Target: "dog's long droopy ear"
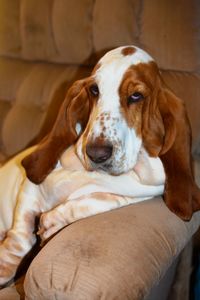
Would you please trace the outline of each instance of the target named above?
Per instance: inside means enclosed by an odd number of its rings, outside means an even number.
[[[165,142],[171,134],[170,130],[175,132],[174,139],[169,148],[167,145],[169,142],[165,143],[159,155],[164,167],[166,175],[166,182],[165,186],[164,199],[167,205],[170,209],[184,220],[190,220],[194,211],[200,210],[200,191],[197,186],[194,179],[191,151],[192,136],[190,124],[183,101],[176,97],[171,91],[166,88],[162,90],[163,95],[159,99],[159,107],[162,117],[166,134]]]
[[[65,150],[71,145],[76,142],[78,137],[77,126],[83,130],[87,123],[89,116],[90,105],[86,90],[85,85],[86,80],[80,80],[75,82],[69,90],[63,103],[58,114],[56,121],[50,133],[46,137],[38,146],[36,150],[28,156],[22,160],[22,164],[26,171],[27,176],[29,180],[36,184],[40,184],[52,170],[55,166],[61,154]]]
[[[168,207],[172,211],[184,220],[190,220],[194,211],[200,210],[200,192],[194,180],[191,153],[191,130],[185,107],[183,101],[175,96],[162,81],[160,89],[157,92],[157,101],[152,105],[151,109],[153,113],[153,119],[147,121],[149,130],[149,139],[146,128],[146,147],[151,156],[159,156],[163,164],[165,170],[166,178],[164,195],[164,199]],[[153,149],[150,143],[152,141]],[[151,112],[147,115],[151,116]]]

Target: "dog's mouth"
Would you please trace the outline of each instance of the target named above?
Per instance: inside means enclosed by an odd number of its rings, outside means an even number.
[[[81,163],[83,163],[86,170],[91,172],[93,171],[97,171],[104,172],[108,174],[110,174],[113,172],[111,171],[113,167],[112,168],[112,164],[111,162],[103,163],[105,164],[100,163],[102,164],[95,163],[91,161],[87,158]]]
[[[119,161],[114,161],[112,158],[110,159],[104,163],[98,164],[99,163],[94,163],[88,159],[85,160],[84,163],[86,170],[92,172],[92,171],[96,171],[109,174],[109,175],[118,176],[125,173],[129,172],[129,171],[134,168],[131,166],[127,167],[129,166],[124,162],[123,164],[123,160]]]

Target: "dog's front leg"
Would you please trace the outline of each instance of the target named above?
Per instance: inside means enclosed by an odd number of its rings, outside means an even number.
[[[34,232],[35,224],[35,218],[43,209],[43,200],[38,187],[26,179],[24,183],[18,194],[17,204],[15,209],[14,216],[13,224],[12,228],[8,231],[6,237],[0,246],[0,286],[4,285],[9,281],[14,278],[17,269],[22,259],[30,250],[35,243],[36,239]]]
[[[44,241],[61,229],[65,226],[70,224],[80,219],[95,215],[101,213],[118,208],[124,206],[142,201],[149,199],[151,197],[145,197],[141,198],[133,197],[134,198],[119,196],[114,194],[98,193],[99,192],[89,195],[83,196],[79,198],[64,202],[53,209],[53,210],[43,213],[40,218],[40,229],[38,233],[42,241]]]

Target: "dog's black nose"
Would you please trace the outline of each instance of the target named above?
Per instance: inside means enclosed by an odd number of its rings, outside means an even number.
[[[90,143],[86,145],[86,152],[91,161],[92,161],[97,164],[103,163],[104,162],[108,160],[112,155],[113,149],[113,145],[109,143]]]

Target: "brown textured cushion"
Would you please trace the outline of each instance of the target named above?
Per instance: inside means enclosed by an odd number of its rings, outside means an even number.
[[[200,74],[196,73],[183,72],[173,71],[164,71],[162,73],[166,83],[174,92],[177,96],[184,100],[187,110],[189,118],[191,123],[193,136],[193,148],[195,149],[197,145],[198,141],[200,137],[200,103],[197,99],[199,98],[200,92]]]
[[[24,61],[17,60],[0,57],[0,98],[12,103],[15,99],[16,97],[16,93],[17,93],[20,86],[31,71],[32,65]]]
[[[20,300],[24,299],[24,293],[23,286],[24,276],[21,276],[16,282],[7,287],[0,290],[0,300]]]
[[[144,0],[142,12],[140,19],[140,43],[157,61],[160,67],[167,70],[190,71],[197,71],[200,67],[200,42],[199,38],[200,34],[199,18],[200,10],[200,1],[174,1]]]
[[[92,41],[91,37],[92,31],[92,18],[93,0],[70,1],[66,0],[52,1],[39,1],[31,0],[27,1],[17,0],[8,3],[4,1],[0,1],[0,15],[1,19],[0,26],[0,54],[30,60],[43,60],[51,62],[74,63],[83,63],[91,55],[92,49]]]
[[[185,223],[170,212],[161,199],[158,198],[135,205],[129,206],[79,221],[67,227],[58,234],[46,245],[35,259],[28,271],[25,281],[25,293],[28,300],[39,299],[43,299],[96,300],[101,298],[108,299],[139,300],[149,293],[152,286],[158,282],[174,259],[180,252],[197,229],[200,223],[200,216],[197,212],[189,223]]]
[[[0,300],[20,300],[21,298],[17,291],[16,290],[14,286],[10,287],[9,287],[2,289],[4,290],[0,290]]]
[[[15,0],[17,1],[0,1],[0,55],[4,54],[16,57],[18,57],[21,50],[20,33],[20,0]]]
[[[126,44],[136,44],[150,52],[157,61],[161,68],[174,70],[191,71],[198,71],[200,67],[200,44],[199,40],[200,30],[199,22],[200,6],[199,1],[164,1],[154,0],[150,1],[146,0],[142,1],[138,0],[109,0],[111,1],[99,0],[95,1],[89,0],[83,0],[71,1],[67,0],[51,1],[18,0],[14,1],[0,1],[0,55],[4,55],[31,60],[43,60],[51,62],[56,62],[82,64],[88,62],[88,58],[96,51],[104,50],[108,48]]]
[[[134,44],[137,43],[137,39],[139,34],[139,29],[138,18],[140,11],[140,1],[136,0],[108,0],[110,1],[102,0],[96,0],[95,3],[93,15],[93,36],[94,48],[97,52],[108,49],[113,48],[124,45]]]

